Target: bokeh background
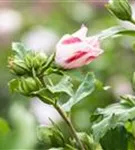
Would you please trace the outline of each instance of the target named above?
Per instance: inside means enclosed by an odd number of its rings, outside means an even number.
[[[34,117],[33,119],[35,124],[50,125],[49,117],[57,122],[61,122],[61,119],[54,109],[42,103],[36,99],[30,100],[18,94],[11,94],[8,88],[8,81],[13,77],[9,71],[7,65],[7,61],[8,57],[11,53],[11,42],[16,41],[23,42],[28,47],[37,51],[45,51],[48,55],[55,51],[55,45],[63,34],[68,33],[72,33],[79,29],[82,24],[85,24],[89,29],[88,35],[94,35],[109,27],[117,25],[121,25],[125,27],[135,29],[135,27],[129,23],[120,21],[110,14],[104,6],[107,0],[77,0],[47,0],[9,0],[5,1],[0,1],[0,117],[6,119],[9,123],[11,127],[14,127],[13,118],[22,118],[17,122],[22,122],[22,133],[25,132],[23,137],[17,136],[21,139],[20,148],[22,148],[24,143],[28,142],[21,140],[26,138],[27,134],[31,134],[35,128],[33,124],[32,132],[26,126],[29,117]],[[72,119],[75,126],[78,130],[89,130],[89,119],[90,113],[94,111],[98,107],[104,107],[109,104],[119,101],[119,96],[123,94],[133,94],[131,82],[132,75],[134,71],[135,63],[134,58],[135,60],[135,39],[131,37],[116,37],[114,38],[110,38],[102,41],[102,47],[105,51],[103,55],[87,66],[75,70],[71,72],[77,84],[83,80],[85,75],[89,71],[94,71],[97,78],[103,82],[103,84],[111,87],[106,91],[96,91],[82,102],[75,106],[72,110]],[[30,146],[34,148],[40,146],[34,142]],[[25,107],[24,114],[20,110],[21,105]],[[135,6],[132,2],[132,6],[135,11]],[[12,106],[18,103],[17,106]],[[34,140],[31,135],[30,138]]]

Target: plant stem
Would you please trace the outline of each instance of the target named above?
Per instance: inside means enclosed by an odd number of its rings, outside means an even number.
[[[55,104],[55,106],[54,106],[64,120],[67,124],[71,131],[72,135],[75,139],[78,144],[78,146],[79,146],[81,150],[85,150],[85,149],[82,143],[76,133],[76,131],[72,124],[70,120],[65,113],[60,107],[59,105]]]

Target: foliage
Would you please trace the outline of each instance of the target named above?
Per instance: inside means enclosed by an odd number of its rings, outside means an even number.
[[[96,140],[100,140],[109,130],[114,129],[118,126],[123,125],[123,127],[128,120],[133,121],[135,117],[134,115],[135,113],[135,104],[133,99],[128,99],[130,100],[123,100],[119,103],[113,104],[109,106],[104,109],[102,109],[98,108],[96,112],[91,116],[91,121],[94,123],[92,127],[93,133],[94,136]]]
[[[95,77],[93,73],[88,73],[85,78],[84,80],[80,85],[75,93],[68,101],[68,102],[63,105],[63,109],[67,111],[71,111],[70,110],[72,107],[74,105],[83,99],[87,96],[89,95],[94,91],[95,87],[96,81]]]
[[[36,129],[36,124],[33,117],[29,111],[19,104],[16,104],[11,107],[9,113],[9,121],[7,121],[2,118],[0,120],[0,148],[5,149],[17,149],[21,148],[26,149],[34,149],[37,145],[37,149],[44,148],[51,150],[130,150],[134,150],[135,144],[135,127],[134,123],[135,117],[135,97],[132,95],[122,95],[118,103],[111,104],[104,108],[97,108],[94,112],[90,114],[90,119],[89,130],[78,131],[72,122],[72,113],[74,109],[87,99],[91,102],[95,94],[97,95],[101,92],[108,93],[108,86],[104,86],[102,82],[98,80],[96,76],[92,71],[88,71],[89,66],[80,68],[71,70],[63,67],[58,65],[56,62],[56,51],[54,54],[48,55],[43,52],[36,52],[33,50],[27,48],[20,42],[14,42],[12,45],[12,54],[8,61],[8,65],[9,69],[14,76],[8,83],[10,91],[18,93],[26,97],[33,98],[37,97],[39,99],[43,102],[55,108],[63,120],[65,121],[64,128],[67,126],[69,131],[68,136],[65,134],[60,125],[58,125],[51,120],[53,126],[38,126]],[[124,28],[120,26],[113,26],[96,34],[89,38],[97,37],[98,41],[91,41],[92,53],[94,48],[99,49],[99,42],[119,36],[126,36],[124,35],[135,37],[135,30]],[[130,23],[135,24],[131,8],[127,0],[112,0],[108,2],[107,7],[111,13],[115,15],[118,19],[130,22]],[[75,41],[74,39],[80,42],[79,38],[72,35],[72,39],[65,41],[69,44]],[[82,55],[76,55],[70,58],[71,62]],[[133,88],[134,90],[135,78],[133,74]],[[103,94],[99,101],[104,100]],[[90,58],[95,59],[95,56]],[[83,44],[86,44],[86,40]],[[90,107],[88,104],[88,110]],[[6,145],[7,141],[9,145]],[[114,67],[111,67],[110,70]]]

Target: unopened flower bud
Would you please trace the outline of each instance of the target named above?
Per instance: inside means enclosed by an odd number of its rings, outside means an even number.
[[[135,96],[128,94],[124,94],[126,95],[122,95],[121,98],[124,100],[135,100]]]
[[[12,57],[11,56],[8,60],[8,66],[11,72],[17,75],[22,75],[26,74],[28,70],[27,71],[27,67],[24,62],[25,61]]]
[[[89,135],[83,132],[79,132],[81,133],[77,133],[78,136],[81,141],[82,141],[83,145],[85,145],[85,148],[88,149],[95,150],[96,148],[96,144],[94,142],[93,138]]]
[[[112,13],[117,17],[122,20],[124,20],[131,21],[132,17],[132,11],[130,6],[128,0],[109,0],[109,3],[106,5],[110,12]]]
[[[85,65],[87,65],[97,58],[97,57],[103,53],[103,51],[100,46],[100,42],[98,38],[99,37],[94,36],[90,37],[92,36],[87,37],[86,35],[88,31],[88,28],[83,25],[82,26],[82,27],[74,33],[70,35],[71,34],[65,34],[60,40],[57,44],[56,47],[55,63],[60,67],[66,69],[72,69],[81,67]]]
[[[121,100],[120,103],[125,106],[131,107],[135,106],[135,96],[127,94],[121,96]]]
[[[47,58],[46,54],[44,53],[30,53],[26,55],[25,59],[26,65],[29,67],[27,68],[32,68],[33,66],[34,69],[38,69],[39,68],[46,62]]]
[[[32,93],[30,92],[34,92],[39,90],[41,85],[40,85],[38,81],[31,77],[27,77],[27,78],[22,77],[20,81],[19,79],[19,87],[18,88],[20,93],[25,94],[23,95],[28,95]]]
[[[63,147],[65,143],[64,142],[64,137],[61,131],[54,127],[48,127],[43,126],[39,127],[37,131],[38,139],[46,144],[46,146],[51,147],[61,147],[59,146]]]

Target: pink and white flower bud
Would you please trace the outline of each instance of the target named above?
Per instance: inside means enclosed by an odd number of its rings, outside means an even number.
[[[59,42],[57,43],[56,48],[56,55],[55,60],[56,64],[66,69],[68,69],[77,68],[88,64],[91,62],[102,53],[103,53],[103,51],[100,47],[100,42],[98,38],[96,37],[86,37],[86,36],[88,29],[83,25],[79,30],[71,35],[67,34],[63,36]]]

